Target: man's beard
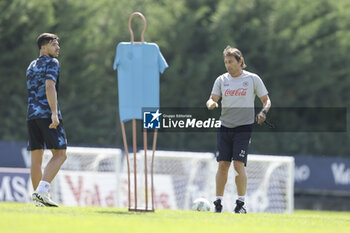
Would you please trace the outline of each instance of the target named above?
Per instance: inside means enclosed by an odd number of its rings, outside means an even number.
[[[58,53],[56,56],[56,53],[49,53],[49,56],[52,58],[58,58]]]

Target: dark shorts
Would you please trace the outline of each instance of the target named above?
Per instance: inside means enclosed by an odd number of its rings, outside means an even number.
[[[247,163],[248,149],[251,137],[253,125],[244,125],[234,128],[229,128],[222,126],[219,130],[217,136],[217,148],[218,152],[217,161],[227,161],[231,162],[233,160],[241,161],[246,165]]]
[[[30,150],[45,149],[45,145],[47,149],[67,149],[67,144],[66,135],[63,127],[63,123],[60,119],[60,123],[56,129],[50,129],[49,126],[52,122],[51,119],[34,119],[32,120],[28,120],[27,123],[28,132],[29,140],[29,144],[27,149]]]

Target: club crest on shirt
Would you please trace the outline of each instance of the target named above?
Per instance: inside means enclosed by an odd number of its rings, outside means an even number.
[[[243,83],[243,87],[248,87],[249,84],[248,81],[244,81]]]

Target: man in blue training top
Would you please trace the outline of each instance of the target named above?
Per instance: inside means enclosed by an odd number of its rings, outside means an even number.
[[[61,166],[66,159],[66,155],[67,141],[62,121],[62,117],[57,100],[57,94],[59,79],[59,63],[57,59],[60,49],[58,41],[59,38],[54,34],[44,33],[37,38],[37,42],[40,52],[40,57],[31,62],[26,73],[27,81],[28,99],[27,122],[29,140],[29,144],[28,148],[31,152],[31,178],[34,190],[32,197],[33,201],[38,206],[47,206],[58,207],[58,204],[51,200],[49,193],[50,184],[58,172]],[[52,151],[53,156],[45,168],[43,175],[41,169],[44,146]]]

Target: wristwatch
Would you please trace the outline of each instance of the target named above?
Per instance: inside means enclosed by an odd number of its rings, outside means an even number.
[[[263,111],[262,109],[262,114],[263,112],[266,116],[267,112],[265,109]]]

